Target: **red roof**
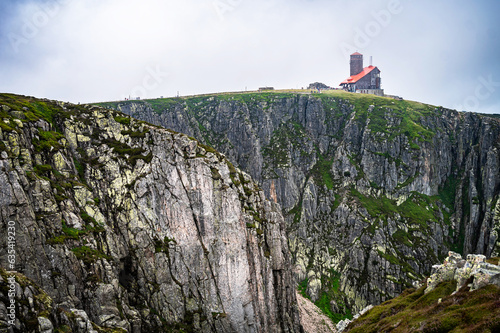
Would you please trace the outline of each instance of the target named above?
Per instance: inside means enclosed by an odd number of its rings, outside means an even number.
[[[363,55],[361,53],[357,52],[354,53],[350,55]]]
[[[342,82],[341,85],[344,84],[356,83],[358,81],[368,74],[374,69],[377,68],[374,66],[367,66],[369,67],[365,67],[359,74],[351,76],[347,79]]]

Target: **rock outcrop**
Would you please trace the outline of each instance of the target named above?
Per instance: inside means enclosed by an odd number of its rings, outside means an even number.
[[[489,256],[499,254],[498,233],[500,229],[499,174],[500,125],[499,120],[476,114],[459,112],[408,101],[399,101],[366,95],[333,91],[322,94],[294,94],[286,93],[234,94],[112,103],[102,103],[106,107],[118,109],[137,118],[186,133],[224,153],[229,159],[256,179],[268,197],[281,205],[287,222],[290,246],[298,280],[307,284],[307,292],[313,301],[327,299],[332,305],[331,311],[348,314],[347,307],[356,313],[369,304],[378,304],[392,297],[430,273],[432,265],[442,260],[450,249],[464,254],[479,253]],[[336,278],[340,273],[340,288],[333,287]]]
[[[427,280],[427,287],[425,293],[432,291],[438,284],[447,281],[455,281],[457,285],[456,289],[457,291],[467,284],[471,291],[476,290],[490,284],[494,284],[500,287],[500,266],[486,262],[486,257],[482,255],[469,254],[465,261],[460,254],[450,251],[448,256],[442,264],[433,266],[431,275]]]
[[[265,199],[264,193],[247,174],[234,167],[222,154],[182,134],[154,126],[113,111],[13,95],[0,94],[0,234],[4,235],[14,226],[15,260],[11,267],[3,266],[11,260],[7,237],[0,239],[0,260],[3,268],[0,295],[0,330],[7,330],[8,278],[13,276],[16,292],[16,313],[15,330],[25,332],[69,331],[162,332],[302,332],[298,312],[284,221],[278,205]]]
[[[500,287],[498,281],[500,269],[499,262],[500,258],[491,258],[485,261],[485,256],[469,254],[466,261],[458,253],[450,252],[443,264],[434,266],[432,276],[428,278],[419,286],[405,290],[401,295],[380,305],[373,307],[353,320],[340,322],[337,326],[338,332],[360,333],[393,332],[500,332]]]
[[[374,305],[370,305],[368,306],[362,310],[357,314],[353,316],[352,320],[347,318],[338,322],[336,326],[337,332],[343,332],[352,321],[356,320],[361,316],[372,309]]]

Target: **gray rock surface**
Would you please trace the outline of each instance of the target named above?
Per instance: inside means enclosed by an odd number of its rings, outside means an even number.
[[[392,297],[430,273],[432,265],[442,261],[450,249],[464,253],[481,253],[491,257],[499,254],[498,232],[500,228],[499,177],[499,120],[481,115],[454,111],[413,102],[357,95],[261,93],[254,94],[206,96],[137,102],[133,101],[104,104],[140,119],[188,134],[224,153],[228,158],[258,181],[268,197],[281,205],[289,231],[289,244],[298,282],[307,279],[307,292],[314,302],[325,295],[337,304],[345,304],[355,313],[369,304],[378,304]],[[336,290],[330,286],[337,273],[340,273],[340,288]],[[347,310],[341,306],[339,312]]]
[[[265,199],[264,193],[248,175],[237,169],[221,154],[181,134],[155,127],[112,111],[11,95],[0,95],[0,105],[5,105],[0,133],[0,234],[6,235],[10,221],[15,221],[16,279],[20,286],[16,295],[18,304],[29,304],[17,323],[22,332],[50,331],[49,319],[55,329],[90,332],[97,327],[122,332],[194,331],[199,332],[301,332],[284,220],[278,205]],[[4,265],[8,257],[7,238],[0,239],[0,262]],[[3,280],[0,306],[7,302]],[[5,316],[0,316],[0,328],[5,326]],[[47,301],[32,303],[31,299]]]
[[[351,322],[354,321],[364,314],[369,311],[373,308],[373,305],[369,305],[359,312],[358,314],[354,315],[352,320],[348,319],[346,319],[342,320],[337,323],[336,328],[339,333],[344,331]]]

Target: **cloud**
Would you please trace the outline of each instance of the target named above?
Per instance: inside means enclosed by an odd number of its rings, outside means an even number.
[[[463,105],[465,96],[473,96],[480,78],[492,75],[494,82],[500,81],[499,46],[494,42],[499,30],[495,15],[500,6],[497,2],[383,0],[378,1],[318,0],[146,0],[141,2],[129,0],[61,0],[41,1],[6,1],[1,4],[0,43],[0,91],[12,92],[77,102],[87,102],[122,99],[126,96],[157,97],[213,92],[252,89],[267,85],[283,88],[306,87],[310,82],[319,81],[335,86],[348,76],[348,61],[343,46],[350,45],[365,54],[365,64],[373,54],[375,65],[381,69],[383,87],[386,91],[410,99],[451,107]],[[500,103],[500,96],[495,91],[475,104],[468,104],[475,112],[494,112]]]

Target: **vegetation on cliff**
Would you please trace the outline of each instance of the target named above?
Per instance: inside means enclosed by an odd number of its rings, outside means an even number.
[[[302,330],[298,315],[289,252],[286,242],[284,221],[278,207],[267,200],[258,185],[220,153],[188,136],[135,119],[116,111],[88,105],[84,106],[8,94],[0,94],[0,229],[6,234],[8,221],[14,221],[16,229],[16,311],[21,314],[15,324],[15,331],[96,331],[100,332],[163,331],[175,332],[196,331],[277,331],[298,332]],[[5,293],[8,284],[2,275],[9,274],[0,267],[0,306],[4,308],[10,300]],[[0,331],[6,328],[5,313],[0,315]],[[5,259],[7,247],[3,238],[0,256]],[[32,298],[41,298],[49,300],[42,305]]]
[[[497,218],[500,211],[498,203],[499,163],[497,148],[500,132],[500,123],[495,119],[485,116],[459,112],[421,103],[334,90],[315,93],[296,91],[204,95],[180,98],[102,103],[106,107],[120,110],[137,118],[187,133],[222,152],[237,166],[251,174],[268,196],[280,203],[288,224],[289,242],[297,274],[303,293],[316,302],[326,304],[324,311],[336,317],[347,316],[347,309],[358,311],[369,303],[378,304],[394,296],[430,272],[432,265],[442,259],[450,249],[463,253],[477,252],[490,255],[499,251]],[[339,287],[335,290],[328,281],[339,279]],[[332,271],[338,272],[341,276],[332,276]]]
[[[475,255],[469,254],[464,260],[460,254],[450,251],[442,265],[433,265],[432,274],[424,282],[418,283],[416,287],[405,290],[401,295],[378,306],[371,306],[364,310],[362,314],[356,315],[354,321],[342,321],[336,326],[340,331],[357,332],[496,332],[500,330],[500,273],[499,258],[491,258],[487,260],[484,255]]]
[[[456,281],[446,281],[439,284],[433,290],[425,295],[424,291],[427,287],[427,283],[417,289],[407,289],[399,296],[375,307],[350,324],[345,332],[354,333],[401,332],[500,332],[500,287],[495,285],[488,285],[477,290],[469,291],[469,287],[465,285],[455,294]]]

